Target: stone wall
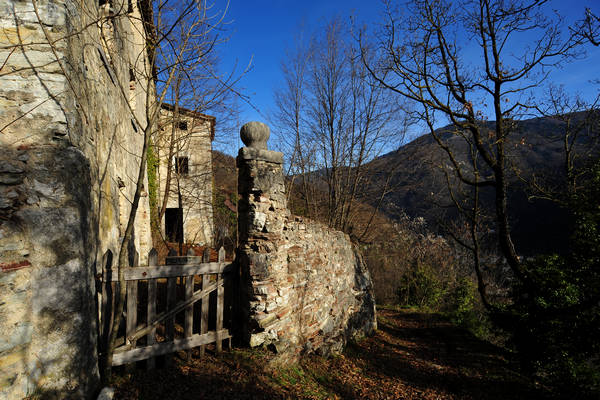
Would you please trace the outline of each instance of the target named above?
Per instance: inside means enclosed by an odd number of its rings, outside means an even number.
[[[281,153],[266,150],[266,142],[256,145],[255,137],[268,136],[268,126],[258,123],[243,126],[242,138],[248,146],[241,149],[238,156],[239,226],[240,237],[239,256],[242,280],[243,318],[248,323],[244,330],[250,346],[268,345],[278,353],[281,360],[288,360],[302,353],[316,352],[323,354],[340,351],[348,339],[368,335],[376,329],[375,308],[370,276],[360,256],[346,235],[316,222],[290,215],[286,202]]]
[[[0,5],[0,232],[0,399],[20,399],[34,394],[44,398],[89,398],[98,384],[95,275],[102,270],[102,261],[106,253],[117,254],[135,188],[142,147],[146,92],[149,87],[143,33],[137,9],[127,10],[127,2],[114,1],[114,10],[98,6],[98,1],[51,0],[26,1],[4,0]],[[151,247],[148,199],[143,196],[138,213],[134,244],[143,259]]]

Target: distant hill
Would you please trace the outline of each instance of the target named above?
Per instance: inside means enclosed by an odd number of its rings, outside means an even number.
[[[213,157],[212,161],[213,171],[213,175],[216,189],[229,195],[233,194],[237,194],[237,175],[235,158],[231,156],[215,150],[212,151]]]
[[[515,132],[511,134],[507,147],[511,169],[509,176],[511,188],[509,203],[514,239],[523,254],[564,249],[569,217],[566,212],[547,200],[529,200],[531,191],[518,176],[529,179],[533,176],[544,177],[548,184],[558,185],[564,176],[564,157],[562,136],[565,128],[564,123],[552,118],[536,118],[518,122]],[[368,190],[374,193],[378,191],[389,175],[390,191],[385,197],[381,210],[392,219],[399,218],[404,212],[412,217],[423,216],[431,228],[438,229],[440,222],[454,219],[457,211],[452,207],[445,176],[441,166],[450,164],[448,157],[431,135],[424,135],[395,151],[378,158],[369,164],[371,177]],[[451,133],[451,127],[445,127],[438,130],[444,141],[450,145],[460,161],[468,163],[466,145],[462,139]],[[589,135],[581,135],[578,148],[598,157],[597,148],[593,147]],[[481,194],[490,209],[493,203],[493,192],[489,189]],[[575,121],[581,121],[583,114],[573,116]],[[488,122],[490,129],[494,122]]]

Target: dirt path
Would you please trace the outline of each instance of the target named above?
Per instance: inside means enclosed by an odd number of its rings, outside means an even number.
[[[394,310],[378,310],[379,330],[375,336],[349,346],[342,356],[325,359],[318,357],[308,357],[298,365],[281,370],[267,371],[264,367],[269,356],[267,352],[237,349],[218,357],[208,354],[202,359],[196,358],[188,365],[179,360],[176,366],[147,372],[140,370],[132,375],[125,375],[119,379],[118,399],[277,399],[281,398],[350,399],[531,399],[546,398],[541,389],[535,389],[517,373],[502,350],[478,339],[436,315]]]

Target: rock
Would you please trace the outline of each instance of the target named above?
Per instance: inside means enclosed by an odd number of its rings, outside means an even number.
[[[259,212],[255,212],[252,219],[252,229],[253,229],[257,231],[262,231],[263,227],[265,226],[266,218],[266,214]]]
[[[11,185],[18,184],[22,182],[24,178],[24,169],[19,166],[14,164],[7,161],[0,161],[0,184],[4,184]]]
[[[246,146],[250,148],[267,150],[267,142],[269,138],[270,134],[270,128],[265,124],[261,122],[256,121],[252,121],[247,123],[243,125],[240,131],[240,135],[243,142]]]
[[[266,336],[267,334],[264,332],[256,334],[252,334],[250,337],[249,344],[250,347],[256,347],[261,345],[265,342]]]
[[[97,399],[98,400],[113,400],[115,395],[115,389],[110,387],[104,387],[100,393]]]

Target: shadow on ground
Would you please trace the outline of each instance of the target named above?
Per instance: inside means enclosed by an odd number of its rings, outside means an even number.
[[[147,372],[139,369],[133,375],[123,375],[119,382],[118,399],[267,399],[294,398],[387,399],[538,399],[552,398],[549,393],[534,386],[517,372],[516,365],[510,361],[510,354],[499,348],[478,339],[468,332],[455,327],[438,315],[388,309],[379,311],[379,329],[376,335],[348,346],[343,355],[326,359],[315,356],[307,356],[298,365],[279,370],[265,369],[268,353],[260,350],[237,349],[218,356],[208,353],[201,359],[198,352],[190,364],[179,358],[174,366]]]

